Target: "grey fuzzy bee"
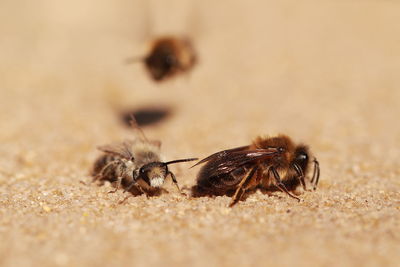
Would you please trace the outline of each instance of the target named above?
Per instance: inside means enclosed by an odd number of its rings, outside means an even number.
[[[104,153],[95,161],[91,174],[94,181],[98,181],[101,185],[106,181],[117,185],[115,190],[110,192],[115,192],[121,187],[135,195],[143,194],[150,195],[158,194],[161,190],[166,178],[169,176],[179,191],[180,191],[175,175],[167,168],[171,164],[196,160],[198,158],[193,158],[181,159],[165,162],[161,159],[160,152],[161,141],[153,140],[148,140],[137,126],[132,121],[133,126],[140,131],[141,137],[131,140],[126,140],[121,143],[106,145],[97,148]]]

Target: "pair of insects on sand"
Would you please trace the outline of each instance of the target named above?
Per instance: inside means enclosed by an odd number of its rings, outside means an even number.
[[[196,185],[192,187],[192,196],[196,197],[205,196],[232,195],[230,206],[235,205],[248,192],[252,189],[259,187],[266,189],[275,187],[293,198],[301,200],[290,191],[300,185],[307,191],[307,183],[311,183],[314,191],[318,185],[320,173],[319,164],[316,158],[312,158],[309,148],[301,144],[295,144],[288,136],[280,135],[274,137],[258,137],[249,145],[217,152],[203,159],[193,166],[206,163],[199,171]],[[162,190],[162,186],[166,178],[170,177],[180,192],[180,189],[174,174],[167,168],[171,164],[197,160],[197,158],[180,159],[166,162],[161,161],[160,152],[161,142],[147,139],[133,119],[131,125],[140,133],[139,137],[133,140],[127,140],[119,144],[100,146],[99,150],[104,153],[95,161],[92,173],[94,180],[103,183],[107,181],[117,184],[114,193],[122,186],[124,190],[136,195],[145,194],[146,196],[159,194]],[[313,166],[312,178],[308,178],[308,174]]]

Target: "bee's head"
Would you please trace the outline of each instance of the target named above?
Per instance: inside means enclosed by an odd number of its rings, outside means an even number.
[[[189,158],[187,159],[183,159],[175,160],[167,162],[155,162],[149,163],[144,165],[140,168],[136,177],[138,177],[142,179],[149,185],[153,187],[160,187],[163,185],[164,181],[168,174],[174,175],[169,171],[168,166],[169,164],[173,164],[182,162],[186,162],[190,161],[197,160],[197,158]],[[175,179],[174,176],[173,179]],[[134,175],[135,177],[135,172]]]
[[[168,173],[168,168],[166,164],[161,162],[154,162],[146,164],[139,169],[139,177],[144,180],[147,184],[153,187],[161,187],[163,184],[166,177]]]
[[[320,169],[318,160],[316,158],[310,159],[312,156],[309,151],[309,150],[306,146],[302,145],[299,145],[295,150],[294,157],[292,162],[292,166],[295,170],[299,176],[306,176],[309,166],[313,164],[314,166],[313,174],[310,181],[313,186],[314,190],[315,190],[318,184],[320,173]]]
[[[300,145],[295,149],[293,161],[293,165],[297,165],[301,169],[304,174],[306,173],[310,157],[308,149],[306,146]]]

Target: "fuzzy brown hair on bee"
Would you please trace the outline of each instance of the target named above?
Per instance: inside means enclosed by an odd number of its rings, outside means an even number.
[[[98,157],[94,164],[92,171],[93,180],[102,184],[106,181],[117,184],[115,192],[120,186],[125,187],[132,183],[133,173],[141,166],[149,162],[160,161],[160,142],[156,141],[145,140],[141,138],[137,138],[133,140],[126,140],[122,142],[108,145],[100,146],[97,148],[104,153]]]
[[[192,189],[192,195],[196,197],[200,196],[225,195],[233,195],[230,206],[235,205],[243,196],[246,192],[259,186],[266,188],[274,186],[291,197],[300,200],[297,196],[293,195],[286,187],[287,184],[302,185],[306,191],[306,178],[310,169],[310,165],[314,165],[313,175],[310,181],[315,191],[319,181],[320,171],[318,160],[312,158],[308,147],[301,144],[295,144],[287,135],[279,135],[275,137],[257,137],[250,145],[222,151],[213,154],[194,165],[206,163],[200,170],[197,177],[197,183]]]
[[[147,70],[152,78],[156,81],[162,81],[179,73],[183,73],[192,69],[196,62],[197,58],[195,51],[191,42],[188,38],[182,37],[165,36],[154,40],[147,55],[143,58],[138,58],[128,59],[128,63],[143,61]]]
[[[135,195],[142,194],[151,195],[159,193],[166,178],[170,177],[177,188],[180,191],[175,175],[169,170],[168,165],[183,162],[197,160],[197,158],[192,158],[163,162],[160,155],[160,150],[161,142],[154,140],[148,140],[144,135],[135,122],[132,122],[132,127],[140,132],[141,136],[133,140],[126,140],[120,143],[98,147],[99,150],[103,152],[95,162],[91,173],[94,181],[98,181],[102,184],[107,181],[116,185],[116,189],[110,192],[116,192],[121,185],[125,190],[130,192]]]

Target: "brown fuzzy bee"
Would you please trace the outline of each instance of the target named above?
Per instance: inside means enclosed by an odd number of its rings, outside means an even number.
[[[98,147],[100,151],[104,152],[95,162],[91,173],[94,181],[98,181],[102,184],[106,181],[117,184],[115,190],[110,192],[116,192],[120,186],[135,195],[141,194],[152,195],[159,193],[166,178],[169,176],[180,192],[180,190],[175,175],[168,169],[168,165],[176,163],[197,160],[197,158],[182,159],[165,162],[161,160],[160,153],[161,142],[154,140],[148,140],[138,128],[142,136],[133,140],[126,140],[121,143],[111,145],[107,145]]]
[[[165,79],[190,70],[195,64],[197,60],[195,51],[189,39],[169,36],[166,36],[156,39],[153,43],[147,56],[140,59],[145,65],[152,78],[156,81],[161,81]],[[133,59],[132,60],[128,60],[128,62],[134,62],[138,60]]]
[[[258,187],[269,188],[273,186],[286,193],[291,197],[300,200],[299,198],[289,192],[286,185],[302,185],[306,190],[306,183],[305,179],[312,163],[314,166],[313,175],[310,181],[315,191],[318,183],[320,174],[319,163],[315,158],[311,159],[310,151],[307,146],[300,144],[296,144],[287,136],[281,134],[276,137],[257,137],[250,145],[222,151],[213,154],[194,165],[206,163],[200,170],[197,179],[197,183],[192,189],[193,196],[220,195],[233,195],[230,207],[237,203],[248,190]]]

